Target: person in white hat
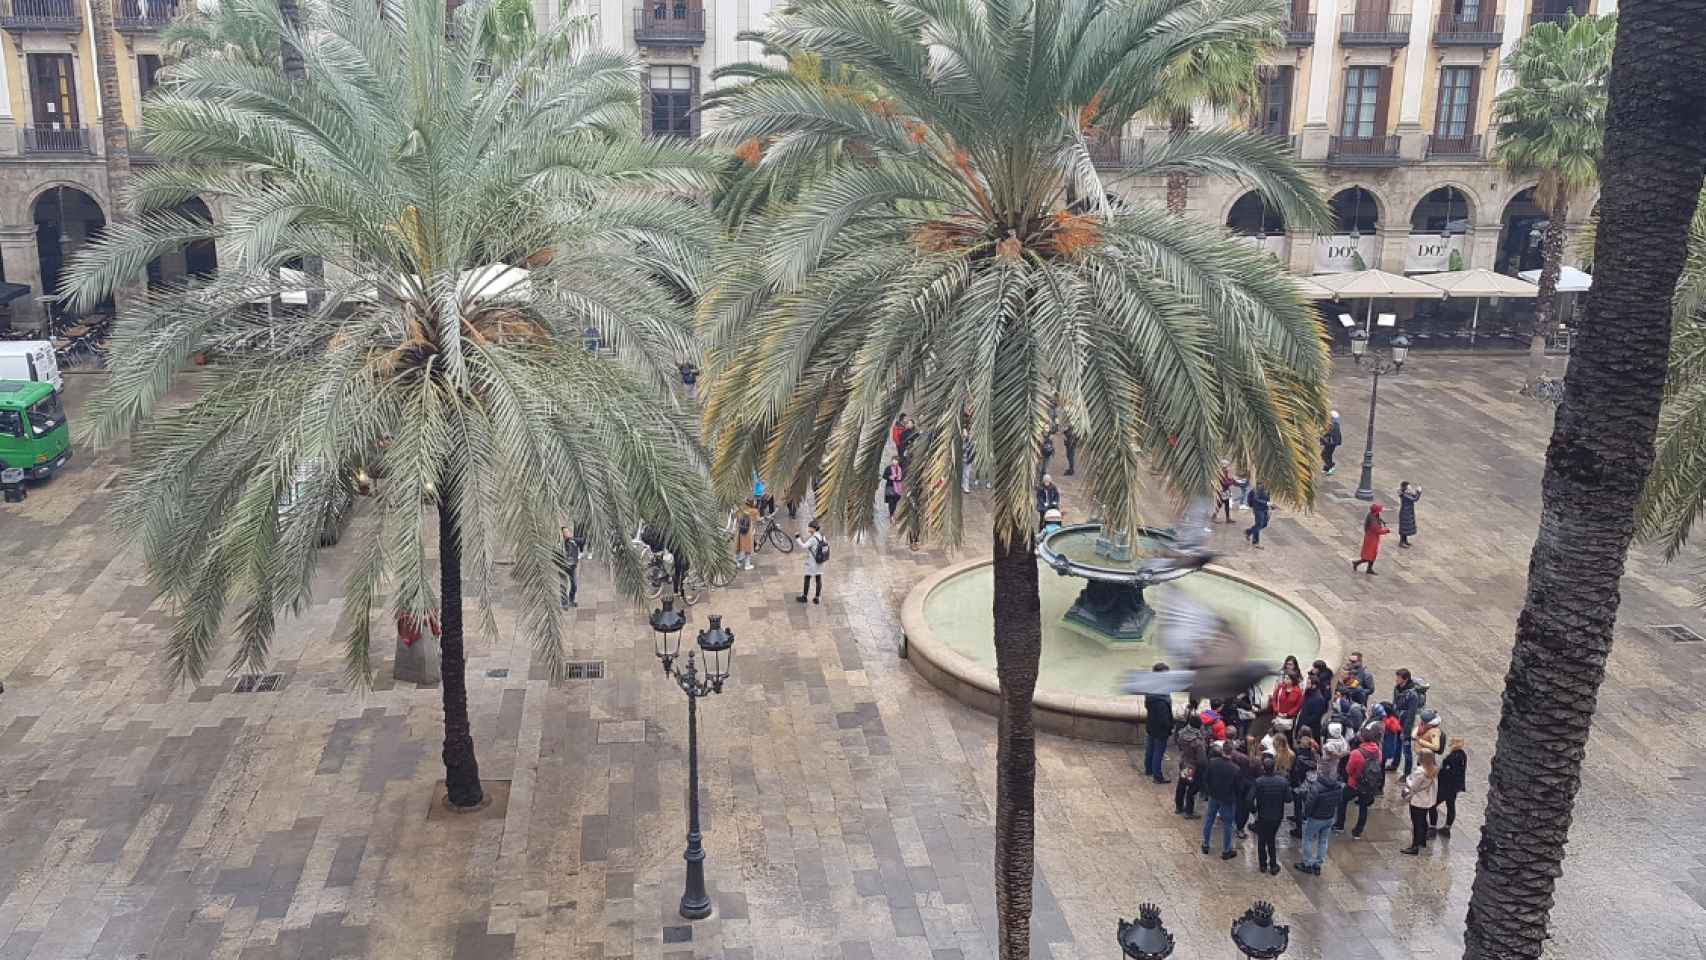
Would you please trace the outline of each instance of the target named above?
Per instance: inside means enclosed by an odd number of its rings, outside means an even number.
[[[1334,457],[1335,451],[1343,443],[1339,411],[1333,410],[1330,414],[1330,419],[1328,427],[1321,437],[1321,447],[1323,467],[1323,472],[1328,475],[1333,474],[1336,468]]]

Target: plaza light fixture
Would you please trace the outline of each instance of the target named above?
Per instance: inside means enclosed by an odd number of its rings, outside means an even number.
[[[650,623],[655,635],[654,650],[664,669],[688,697],[689,755],[689,791],[687,845],[684,854],[686,877],[679,912],[684,919],[697,920],[709,917],[712,908],[705,882],[699,800],[699,769],[697,743],[697,700],[721,692],[729,674],[735,637],[733,631],[723,628],[721,615],[709,615],[709,627],[697,634],[698,651],[689,650],[681,666],[676,666],[686,619],[669,598],[663,601],[662,607],[651,614]],[[696,656],[703,654],[704,673],[700,672]]]
[[[1246,913],[1232,923],[1230,934],[1233,943],[1244,956],[1253,960],[1272,960],[1281,956],[1289,946],[1289,925],[1274,924],[1274,906],[1266,901],[1256,901]]]
[[[1165,960],[1172,954],[1175,945],[1173,935],[1162,925],[1159,905],[1151,903],[1140,904],[1138,920],[1134,921],[1119,920],[1118,941],[1125,956],[1131,960]]]
[[[1366,440],[1358,487],[1354,495],[1359,500],[1372,501],[1374,497],[1372,472],[1374,461],[1374,442],[1379,378],[1385,374],[1395,374],[1401,370],[1406,360],[1411,341],[1401,333],[1390,340],[1385,355],[1376,354],[1371,356],[1368,351],[1369,335],[1365,330],[1356,330],[1351,335],[1352,356],[1360,368],[1369,359],[1372,379]]]

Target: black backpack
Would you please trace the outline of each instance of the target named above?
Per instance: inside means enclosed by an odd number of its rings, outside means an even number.
[[[813,554],[813,558],[816,563],[821,564],[826,563],[829,558],[830,550],[827,539],[819,535]]]
[[[1385,775],[1386,771],[1383,762],[1366,761],[1359,778],[1357,793],[1360,799],[1371,800],[1381,795],[1385,786]]]
[[[745,534],[751,531],[751,523],[750,516],[743,511],[739,516],[737,527],[739,534]]]

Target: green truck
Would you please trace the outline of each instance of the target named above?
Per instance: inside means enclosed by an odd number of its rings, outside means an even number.
[[[51,383],[35,381],[0,380],[0,470],[20,469],[27,480],[45,480],[66,464],[71,456],[70,431],[61,398]]]

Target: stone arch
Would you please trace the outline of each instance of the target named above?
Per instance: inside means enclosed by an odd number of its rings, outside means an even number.
[[[1288,228],[1280,211],[1264,201],[1258,191],[1250,190],[1236,195],[1225,205],[1219,223],[1239,235],[1253,235],[1259,231],[1268,235],[1284,235]],[[1250,228],[1241,230],[1241,225]]]
[[[42,292],[55,293],[59,291],[66,266],[78,248],[98,238],[108,223],[106,212],[93,192],[76,185],[56,184],[44,188],[31,199],[27,214],[36,231],[36,245]],[[56,316],[63,314],[64,306],[55,302],[49,309]]]
[[[188,281],[192,282],[212,276],[218,269],[218,259],[215,244],[210,240],[197,240],[187,244],[178,251],[160,257],[150,262],[147,268],[149,287]],[[214,223],[214,215],[210,205],[199,196],[192,196],[172,209],[175,214]]]
[[[61,178],[53,178],[39,182],[32,190],[26,192],[22,191],[12,195],[23,199],[20,206],[7,212],[7,223],[25,224],[32,223],[37,204],[42,197],[59,188],[67,188],[84,194],[100,209],[103,219],[110,219],[110,215],[103,200],[100,190],[85,182]]]
[[[1329,198],[1329,205],[1335,216],[1334,233],[1350,233],[1353,225],[1357,227],[1359,232],[1372,233],[1391,223],[1390,205],[1375,189],[1360,183],[1350,183],[1336,190]],[[1359,203],[1354,197],[1359,190],[1364,198]],[[1373,202],[1372,220],[1369,211],[1369,201]]]
[[[1409,230],[1415,234],[1422,232],[1439,232],[1438,224],[1431,227],[1423,221],[1425,208],[1432,205],[1434,210],[1428,210],[1428,219],[1437,221],[1443,206],[1450,206],[1449,220],[1453,223],[1462,223],[1462,228],[1454,228],[1454,234],[1470,234],[1481,212],[1481,197],[1459,181],[1440,181],[1421,192],[1413,205],[1409,206]]]

